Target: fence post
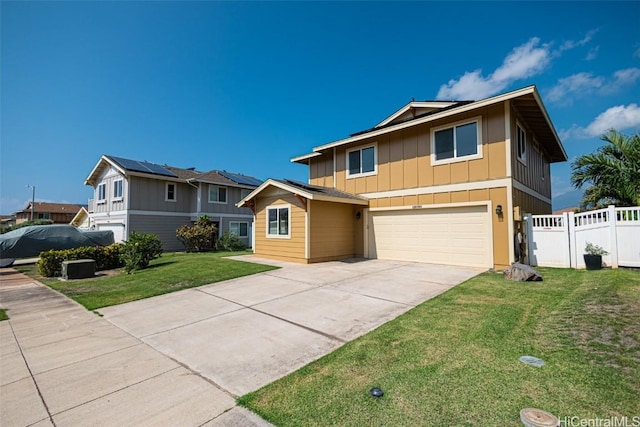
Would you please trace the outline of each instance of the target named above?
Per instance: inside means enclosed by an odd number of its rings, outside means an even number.
[[[526,232],[525,239],[527,251],[527,260],[528,264],[535,267],[537,263],[534,264],[533,259],[533,247],[534,243],[533,228],[533,224],[532,215],[529,213],[525,213],[523,217],[525,221]]]
[[[609,205],[607,208],[607,213],[609,222],[610,240],[611,247],[610,251],[611,261],[611,267],[617,270],[618,266],[618,255],[617,232],[617,217],[615,209],[615,205]]]
[[[570,268],[577,269],[577,250],[576,245],[575,222],[575,212],[566,212],[565,215],[566,215],[565,219],[567,223],[568,236],[569,246],[569,250]]]

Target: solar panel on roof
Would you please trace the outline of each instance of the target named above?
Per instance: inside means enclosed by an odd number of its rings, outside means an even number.
[[[164,176],[177,177],[177,175],[168,170],[162,166],[155,164],[147,162],[142,162],[134,160],[121,158],[112,156],[108,156],[113,160],[119,164],[127,170],[138,172],[147,173]]]
[[[237,174],[232,173],[224,171],[218,171],[219,174],[226,178],[234,181],[239,184],[244,185],[258,186],[263,182],[253,177]]]
[[[285,181],[293,185],[307,190],[312,191],[323,193],[324,193],[324,190],[320,188],[309,186],[311,185],[298,181],[289,179],[285,179]]]

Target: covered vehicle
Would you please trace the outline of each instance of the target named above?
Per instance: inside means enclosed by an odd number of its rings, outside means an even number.
[[[114,243],[114,236],[112,231],[81,231],[74,226],[66,225],[43,225],[41,226],[29,226],[20,228],[4,234],[0,235],[0,257],[6,266],[8,259],[36,257],[43,251],[67,249],[90,246],[107,246]]]

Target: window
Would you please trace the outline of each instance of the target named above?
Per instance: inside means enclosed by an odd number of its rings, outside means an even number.
[[[49,213],[38,213],[38,219],[51,219],[51,214]]]
[[[352,177],[372,175],[376,174],[376,154],[375,145],[347,151],[347,177]]]
[[[114,181],[113,190],[113,196],[114,200],[121,200],[123,196],[123,180],[119,179],[121,180],[118,180]]]
[[[241,189],[241,199],[243,199],[248,196],[251,192],[251,190],[245,189]]]
[[[98,198],[98,203],[104,203],[106,199],[106,183],[103,183],[99,184],[97,189],[98,195],[97,200]]]
[[[289,230],[290,205],[285,206],[276,206],[267,208],[267,237],[290,237]]]
[[[166,194],[165,201],[169,201],[174,202],[177,200],[176,197],[176,184],[174,183],[166,183]]]
[[[436,128],[432,130],[432,164],[444,163],[448,163],[459,160],[477,158],[481,157],[480,117],[471,122],[465,122],[445,127]]]
[[[518,124],[516,126],[517,152],[517,158],[524,163],[526,160],[526,134],[523,128]]]
[[[230,222],[229,230],[234,234],[240,238],[244,238],[248,237],[248,223],[246,222]]]
[[[224,187],[213,185],[209,185],[209,203],[227,203],[227,191],[226,187]]]

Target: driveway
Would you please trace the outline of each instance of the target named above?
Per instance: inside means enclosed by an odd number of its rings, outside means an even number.
[[[264,426],[269,424],[235,404],[234,398],[259,388],[297,369],[480,272],[476,269],[374,260],[303,265],[275,262],[244,256],[236,259],[279,265],[281,269],[211,285],[186,290],[98,310],[104,317],[99,317],[60,294],[12,270],[2,270],[0,280],[0,306],[6,308],[11,320],[0,323],[0,425],[66,426],[85,425],[125,425]]]
[[[209,380],[234,398],[253,391],[311,362],[396,317],[421,303],[478,274],[482,270],[438,265],[374,260],[339,261],[306,265],[269,261],[251,256],[242,256],[235,259],[278,265],[280,269],[224,282],[106,308],[99,310],[105,319]]]

